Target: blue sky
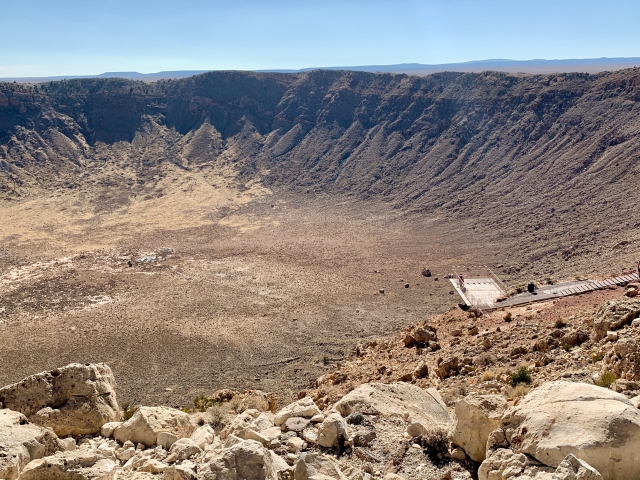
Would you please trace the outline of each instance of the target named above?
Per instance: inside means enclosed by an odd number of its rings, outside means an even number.
[[[145,73],[168,70],[243,69],[293,68],[406,63],[445,63],[495,58],[525,59],[546,58],[640,57],[640,1],[548,0],[397,0],[393,1],[329,0],[320,1],[294,0],[255,1],[149,0],[3,0],[0,4],[0,77],[96,74],[108,71],[137,71]]]

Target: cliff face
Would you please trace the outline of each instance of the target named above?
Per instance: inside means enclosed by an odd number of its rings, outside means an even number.
[[[40,85],[0,84],[0,187],[5,197],[27,196],[50,184],[74,186],[93,172],[117,165],[143,175],[169,161],[187,171],[206,165],[232,167],[245,182],[259,175],[265,184],[304,193],[323,192],[351,194],[361,199],[381,198],[409,210],[445,208],[450,212],[461,210],[481,215],[542,207],[548,213],[554,202],[557,210],[583,208],[598,211],[607,203],[637,198],[640,148],[640,68],[596,75],[576,74],[529,76],[498,73],[445,73],[422,77],[337,71],[316,71],[292,75],[233,72],[213,72],[181,80],[146,83],[115,79],[74,80]],[[614,214],[626,215],[631,212],[623,205]]]

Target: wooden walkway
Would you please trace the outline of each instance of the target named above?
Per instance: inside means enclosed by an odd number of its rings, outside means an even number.
[[[541,287],[533,294],[526,292],[510,297],[501,302],[497,302],[492,306],[488,306],[488,310],[505,307],[510,307],[572,295],[585,293],[614,286],[625,285],[630,282],[639,280],[638,273],[632,273],[610,278],[600,281],[595,281],[591,280],[574,282],[568,282],[564,284],[550,285]]]

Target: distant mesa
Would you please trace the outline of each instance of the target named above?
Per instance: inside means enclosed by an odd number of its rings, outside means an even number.
[[[256,70],[260,72],[283,73],[297,73],[315,70],[339,70],[417,75],[422,76],[446,71],[461,72],[499,71],[513,73],[541,74],[578,72],[595,73],[640,67],[640,57],[627,57],[611,58],[603,57],[588,59],[562,59],[554,60],[538,59],[526,60],[492,59],[455,63],[437,64],[404,63],[400,64],[383,65],[321,67],[304,68],[299,70],[291,69],[278,69]],[[123,72],[107,72],[97,75],[70,75],[39,77],[22,77],[0,78],[0,81],[14,81],[28,83],[36,83],[81,78],[121,78],[151,82],[164,79],[180,79],[204,73],[212,70],[185,70],[183,71],[163,71],[155,73]]]

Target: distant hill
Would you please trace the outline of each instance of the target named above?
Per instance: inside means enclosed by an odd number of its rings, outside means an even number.
[[[97,75],[70,75],[39,77],[22,77],[0,78],[0,82],[6,82],[33,83],[40,83],[64,80],[94,78],[122,78],[132,80],[140,80],[150,82],[165,79],[177,79],[189,77],[207,72],[209,70],[194,70],[192,71],[165,71],[154,73],[150,73],[146,74],[137,72],[107,72]]]
[[[421,76],[448,71],[455,72],[469,72],[498,71],[512,73],[543,74],[558,73],[596,73],[619,70],[627,68],[640,67],[640,57],[618,58],[608,58],[604,57],[591,59],[571,59],[549,60],[540,59],[526,60],[492,59],[457,63],[437,64],[403,63],[403,64],[356,66],[314,67],[297,70],[285,69],[257,70],[259,72],[284,73],[297,73],[316,70],[338,70],[417,75]],[[72,75],[43,77],[28,77],[0,78],[0,81],[14,81],[24,83],[39,83],[66,79],[89,78],[122,78],[149,82],[165,79],[180,79],[204,73],[211,70],[187,70],[185,71],[166,71],[145,74],[137,72],[107,72],[97,75],[76,76]]]
[[[541,59],[527,60],[492,59],[457,63],[437,64],[427,64],[411,63],[388,65],[325,67],[324,70],[341,70],[370,72],[399,73],[414,75],[425,75],[447,71],[456,72],[468,72],[499,71],[513,73],[545,74],[552,73],[598,73],[636,67],[640,67],[640,57],[625,58],[570,59],[552,60]],[[267,72],[292,73],[315,70],[317,68],[309,68],[298,70],[263,70]]]

